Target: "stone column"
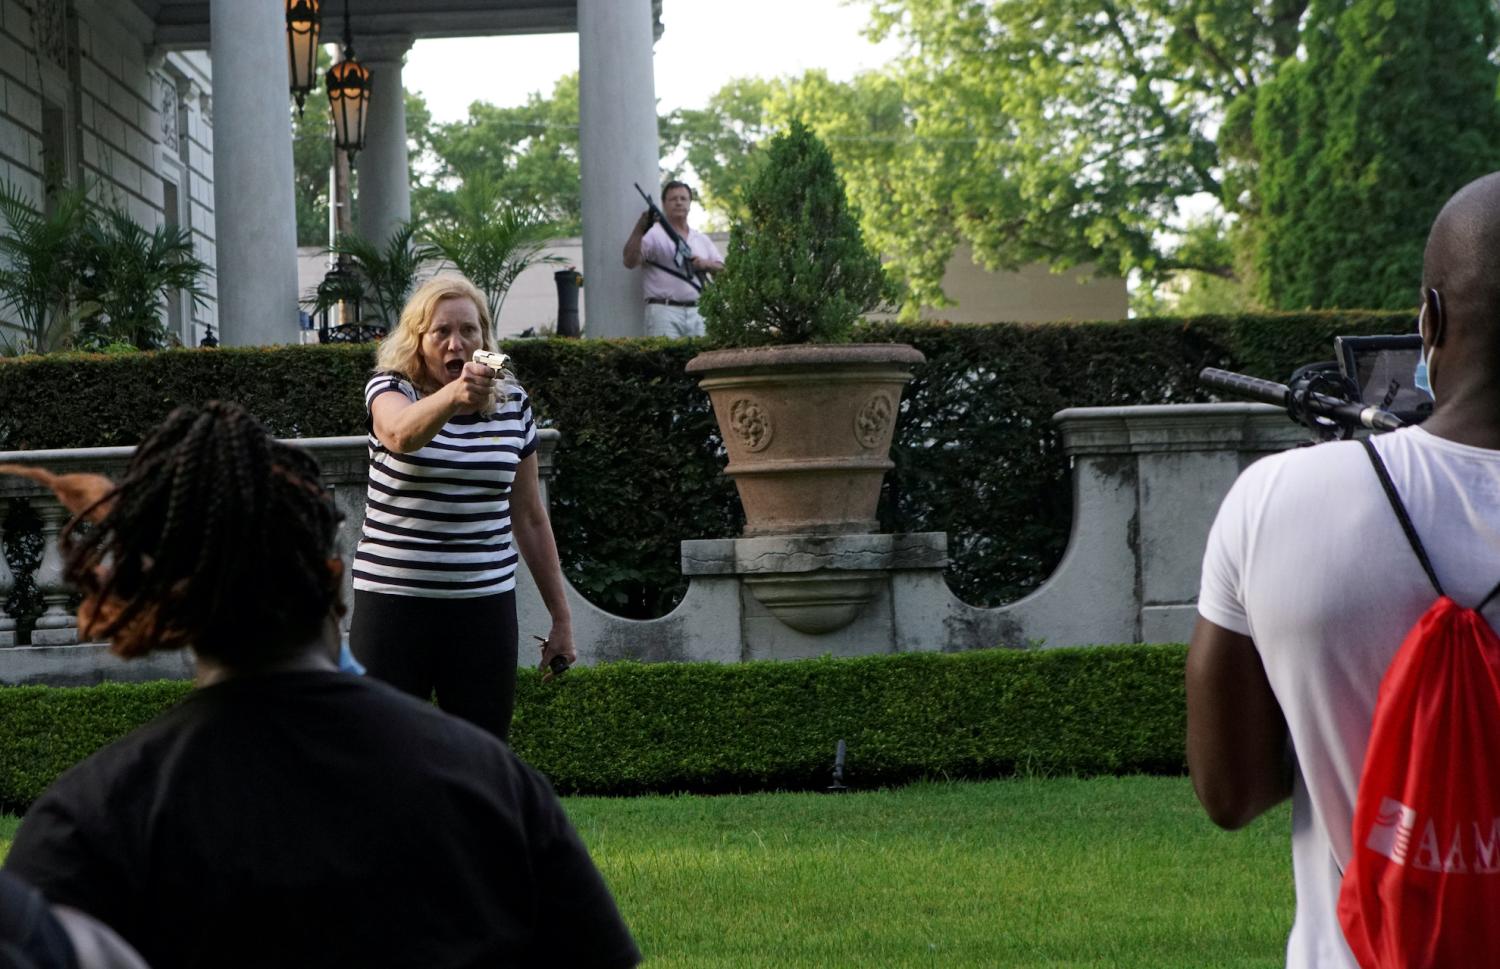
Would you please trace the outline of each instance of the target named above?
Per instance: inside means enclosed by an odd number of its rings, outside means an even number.
[[[214,196],[217,237],[217,280],[220,339],[225,345],[260,345],[297,342],[299,338],[295,214],[284,4],[238,0],[210,0],[210,35],[214,105]]]
[[[9,504],[9,499],[0,498],[0,648],[14,646],[16,641],[16,622],[6,611],[5,606],[15,586],[15,578],[6,558],[5,526]]]
[[[588,337],[630,337],[644,334],[643,307],[638,271],[624,269],[621,250],[632,225],[645,206],[632,186],[635,181],[654,196],[659,194],[659,150],[653,64],[653,17],[651,0],[578,0],[578,22],[580,53],[580,150],[584,263],[587,291],[584,327]]]
[[[76,642],[78,635],[76,618],[68,608],[70,592],[64,577],[65,566],[58,539],[69,514],[55,498],[48,494],[31,498],[40,519],[43,544],[43,555],[35,576],[35,581],[45,606],[43,614],[37,618],[30,640],[33,645],[69,645]]]
[[[382,248],[400,223],[410,219],[410,184],[402,75],[403,58],[413,42],[410,36],[356,38],[356,52],[359,59],[371,72],[371,93],[366,129],[366,147],[356,157],[358,172],[358,234],[368,242]]]

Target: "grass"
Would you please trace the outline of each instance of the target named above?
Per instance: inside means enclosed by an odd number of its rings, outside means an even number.
[[[569,798],[565,802],[654,969],[766,969],[788,967],[942,967],[1198,969],[1281,966],[1293,905],[1286,806],[1238,834],[1219,832],[1204,819],[1185,778],[1024,779],[978,783],[922,784],[896,790],[838,795],[778,794],[715,797]],[[0,818],[0,856],[14,831],[15,819]]]

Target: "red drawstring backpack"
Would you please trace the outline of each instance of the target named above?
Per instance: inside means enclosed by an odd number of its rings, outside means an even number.
[[[1500,592],[1499,585],[1474,609],[1462,607],[1446,596],[1383,463],[1369,441],[1363,443],[1406,536],[1439,597],[1407,634],[1381,682],[1353,817],[1352,859],[1343,873],[1337,912],[1346,940],[1362,969],[1432,969],[1500,967],[1500,639],[1478,611]]]

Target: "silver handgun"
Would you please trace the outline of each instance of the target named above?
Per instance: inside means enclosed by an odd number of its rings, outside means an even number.
[[[491,368],[496,378],[510,377],[512,380],[514,376],[510,369],[510,357],[503,352],[480,349],[475,349],[472,358],[472,362]]]

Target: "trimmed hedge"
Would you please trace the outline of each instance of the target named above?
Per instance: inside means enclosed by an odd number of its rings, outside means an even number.
[[[829,783],[836,742],[847,741],[846,784],[864,788],[931,777],[974,778],[1027,774],[1181,773],[1185,768],[1184,647],[1135,645],[1034,651],[989,650],[952,654],[909,654],[786,662],[617,664],[577,669],[553,685],[522,675],[512,739],[518,753],[548,776],[560,792],[617,795],[678,791],[717,792],[774,789],[820,789]],[[23,810],[62,770],[181,699],[189,687],[183,682],[72,688],[0,687],[0,808]]]
[[[155,716],[189,692],[189,683],[164,681],[140,684],[111,684],[73,688],[29,687],[0,687],[0,811],[22,810],[65,769]]]
[[[1209,400],[1196,385],[1197,370],[1210,365],[1280,380],[1304,363],[1329,358],[1337,334],[1407,332],[1413,321],[1403,314],[1310,313],[1269,316],[1131,320],[1111,323],[951,325],[868,324],[857,339],[912,343],[927,356],[903,399],[880,517],[887,531],[947,531],[952,562],[947,576],[957,595],[974,604],[997,605],[1032,591],[1053,571],[1065,548],[1071,519],[1070,475],[1051,416],[1063,407]],[[504,346],[535,400],[539,421],[564,431],[552,493],[554,525],[566,575],[588,599],[616,613],[639,619],[667,613],[687,588],[679,566],[681,540],[735,536],[744,521],[730,481],[722,477],[722,447],[706,397],[683,371],[686,361],[706,346],[699,340],[549,340],[513,340]],[[176,404],[218,397],[239,400],[281,436],[325,436],[365,432],[360,390],[373,359],[371,347],[186,350],[110,357],[77,355],[0,360],[0,449],[69,447],[135,443]]]
[[[286,437],[319,437],[365,433],[362,390],[374,360],[372,346],[290,346],[247,349],[186,349],[112,355],[71,353],[0,359],[0,450],[16,450],[135,445],[178,405],[222,398],[242,403],[276,435]]]

